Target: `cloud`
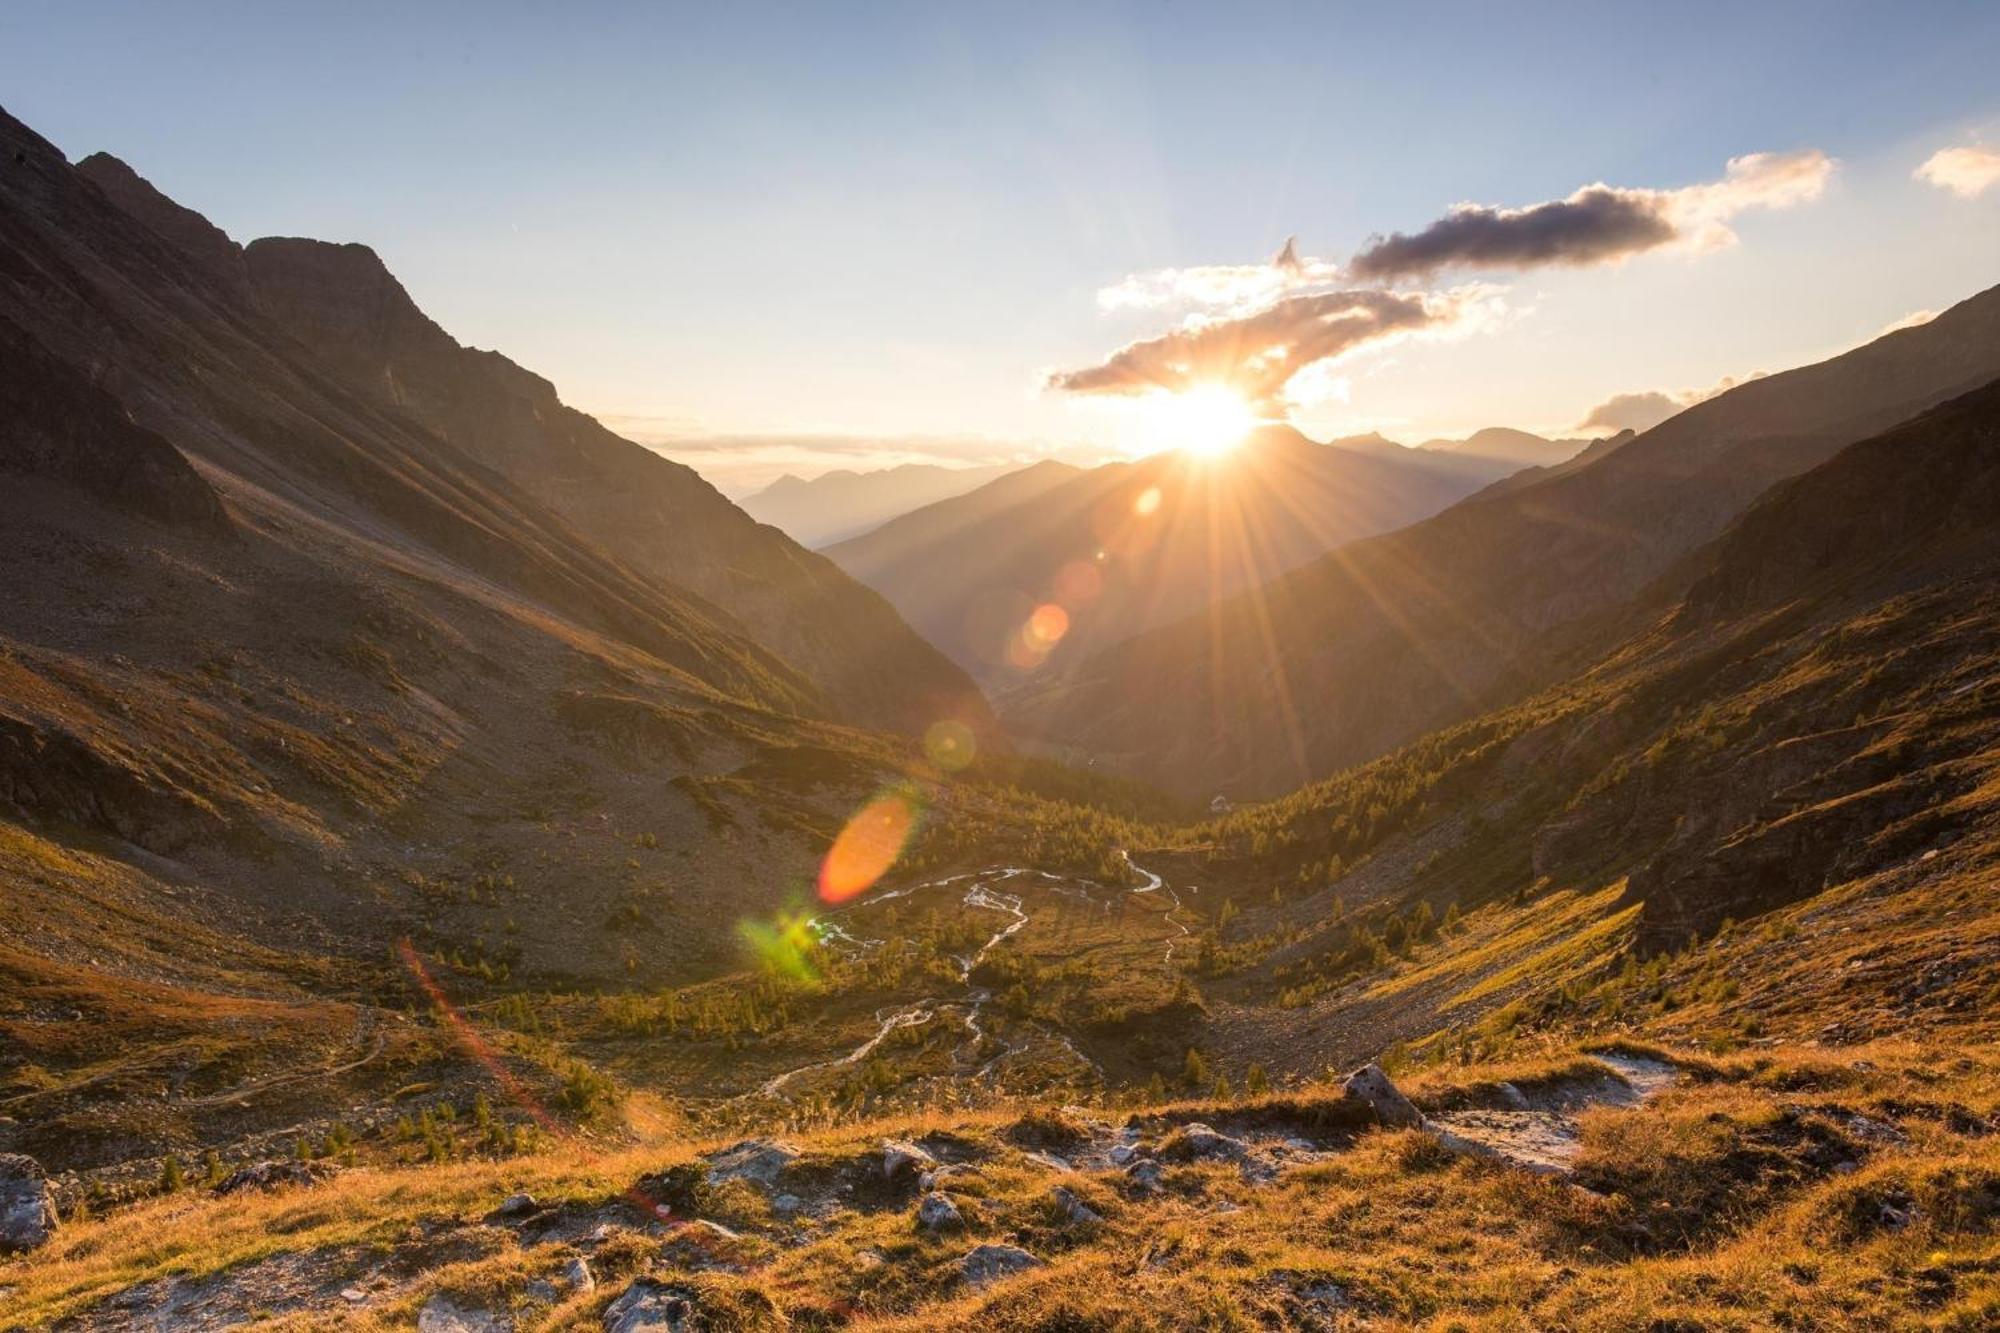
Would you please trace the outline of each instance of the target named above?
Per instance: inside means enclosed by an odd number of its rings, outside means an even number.
[[[1482,285],[1441,293],[1346,290],[1287,296],[1249,314],[1227,317],[1196,317],[1170,333],[1130,344],[1096,366],[1049,375],[1046,386],[1066,393],[1136,396],[1155,391],[1181,391],[1200,384],[1226,385],[1256,404],[1273,404],[1291,380],[1309,367],[1364,347],[1419,333],[1437,334],[1462,331],[1498,306],[1497,289]]]
[[[1690,407],[1745,383],[1764,377],[1768,372],[1757,371],[1742,377],[1725,377],[1706,389],[1685,390],[1676,393],[1657,390],[1617,394],[1592,408],[1575,429],[1584,433],[1614,434],[1627,429],[1642,433]]]
[[[1915,170],[1913,177],[1964,198],[1974,198],[2000,181],[2000,151],[1982,146],[1941,148]]]
[[[1660,391],[1618,394],[1593,408],[1577,426],[1580,431],[1614,434],[1627,429],[1642,432],[1677,414],[1687,405],[1674,396]]]
[[[1268,263],[1171,268],[1133,275],[1099,291],[1097,298],[1101,310],[1146,309],[1179,306],[1246,309],[1262,306],[1296,289],[1330,285],[1340,279],[1340,265],[1330,261],[1299,256],[1294,236]]]
[[[1933,309],[1919,309],[1891,322],[1878,331],[1874,338],[1879,338],[1892,333],[1921,326],[1936,318],[1940,312]]]
[[[1726,221],[1747,209],[1788,207],[1818,198],[1836,165],[1833,159],[1816,149],[1784,154],[1758,153],[1730,159],[1723,179],[1672,190],[1615,187],[1599,183],[1583,187],[1565,199],[1513,209],[1463,203],[1420,231],[1375,238],[1349,261],[1348,272],[1356,280],[1387,281],[1429,277],[1445,269],[1522,269],[1614,263],[1643,252],[1674,245],[1699,251],[1729,245],[1736,240]]]

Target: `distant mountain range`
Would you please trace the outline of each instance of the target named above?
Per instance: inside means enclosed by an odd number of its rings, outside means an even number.
[[[1601,442],[1583,459],[1503,484],[1398,532],[1354,543],[1259,588],[1034,679],[1004,698],[1006,722],[1029,736],[1191,794],[1268,795],[1371,757],[1437,727],[1522,695],[1631,626],[1625,604],[1722,529],[1769,486],[1818,464],[1842,448],[2000,375],[2000,288],[1963,302],[1927,324],[1893,333],[1830,361],[1739,385],[1632,439]]]
[[[1023,466],[1012,463],[958,468],[932,464],[910,464],[870,471],[835,470],[807,480],[788,474],[739,502],[742,509],[759,521],[779,528],[804,545],[817,549],[866,532],[908,511],[971,491]]]
[[[830,546],[826,553],[855,577],[882,592],[919,631],[988,685],[1001,689],[1271,578],[1349,540],[1397,527],[1429,515],[1514,470],[1514,463],[1384,444],[1380,448],[1317,444],[1289,427],[1266,427],[1221,460],[1203,460],[1172,451],[1084,470],[1048,461],[894,520],[870,533]],[[1040,629],[1024,635],[1038,607],[1058,607]]]

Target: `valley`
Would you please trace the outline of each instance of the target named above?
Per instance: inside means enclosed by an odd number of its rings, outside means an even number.
[[[1439,285],[1438,272],[1578,268],[1672,244],[1688,262],[1738,243],[1726,219],[1814,200],[1836,163],[1810,151],[1734,158],[1719,181],[1667,191],[1597,185],[1520,210],[1461,203],[1422,231],[1377,234],[1341,265],[1286,246],[1267,264],[1166,268],[1099,290],[1100,315],[1166,329],[1038,384],[1185,430],[1185,443],[1091,466],[997,445],[977,455],[1040,461],[821,470],[733,503],[698,472],[573,406],[543,375],[448,333],[369,245],[277,235],[240,242],[105,152],[76,158],[0,111],[0,1328],[32,1330],[1074,1330],[1978,1330],[2000,1325],[2000,296],[1991,285],[1796,368],[1612,397],[1580,427],[1306,434],[1298,379],[1340,404],[1416,359],[1528,320],[1496,282]],[[883,440],[773,428],[758,448],[894,454]],[[914,382],[935,365],[890,339],[852,358]],[[737,327],[718,317],[690,366]]]

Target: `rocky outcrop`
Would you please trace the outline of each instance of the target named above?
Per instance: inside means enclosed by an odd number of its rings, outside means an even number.
[[[944,1193],[932,1192],[923,1196],[917,1207],[916,1219],[918,1227],[928,1232],[955,1229],[964,1225],[964,1219],[956,1204]]]
[[[1378,1064],[1370,1063],[1348,1075],[1342,1084],[1342,1097],[1364,1108],[1375,1121],[1389,1127],[1420,1127],[1426,1122],[1423,1114],[1396,1086]]]
[[[40,1166],[33,1158],[16,1154],[0,1155],[0,1254],[22,1253],[40,1248],[53,1238],[59,1223],[48,1182]]]
[[[961,1258],[958,1266],[968,1284],[976,1289],[1040,1266],[1044,1262],[1021,1247],[1008,1244],[985,1244],[977,1247]]]
[[[605,1309],[602,1322],[604,1333],[679,1333],[694,1328],[699,1309],[697,1293],[686,1287],[642,1279],[635,1282]]]
[[[789,1144],[773,1139],[760,1138],[740,1141],[709,1156],[707,1178],[711,1186],[736,1179],[744,1179],[767,1188],[774,1184],[785,1168],[799,1157],[799,1150]]]

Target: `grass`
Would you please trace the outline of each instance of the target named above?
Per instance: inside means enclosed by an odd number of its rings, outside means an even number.
[[[148,1281],[253,1274],[259,1261],[298,1255],[330,1292],[382,1270],[400,1275],[376,1303],[342,1316],[348,1328],[403,1328],[432,1295],[451,1292],[485,1308],[511,1303],[525,1330],[587,1325],[638,1272],[689,1285],[718,1327],[824,1329],[860,1318],[877,1329],[1249,1329],[1321,1318],[1388,1329],[1986,1328],[2000,1309],[2000,1136],[1965,1128],[2000,1112],[2000,1050],[1898,1043],[1839,1053],[1787,1049],[1712,1063],[1650,1108],[1587,1114],[1577,1187],[1439,1153],[1416,1132],[1369,1132],[1263,1186],[1222,1165],[1169,1166],[1163,1194],[1129,1195],[1112,1176],[1087,1175],[1073,1185],[1105,1222],[1078,1230],[1056,1220],[1047,1195],[1056,1178],[1025,1152],[1084,1132],[1073,1115],[1043,1108],[901,1117],[797,1137],[813,1180],[869,1180],[883,1137],[913,1138],[972,1161],[977,1171],[948,1183],[968,1220],[964,1231],[933,1238],[913,1229],[907,1196],[858,1192],[810,1226],[779,1219],[762,1193],[740,1182],[694,1196],[703,1214],[746,1235],[723,1248],[738,1273],[694,1271],[685,1244],[649,1235],[620,1202],[634,1182],[690,1162],[716,1142],[675,1142],[599,1155],[574,1140],[539,1156],[427,1168],[353,1170],[316,1189],[220,1201],[186,1193],[68,1228],[43,1255],[0,1268],[0,1322],[31,1328],[76,1315],[106,1295]],[[628,1229],[593,1254],[599,1290],[544,1306],[528,1301],[529,1284],[556,1272],[576,1250],[564,1241],[528,1245],[478,1221],[509,1193],[526,1190],[544,1202],[623,1218]],[[1156,1142],[1177,1122],[1293,1124],[1333,1095],[1324,1088],[1286,1097],[1154,1107],[1139,1122]],[[955,1277],[958,1255],[987,1240],[1025,1245],[1045,1266],[977,1293]],[[1503,1076],[1522,1084],[1583,1067],[1575,1051],[1543,1062],[1426,1076],[1411,1089],[1433,1104]],[[1859,1113],[1894,1131],[1875,1139],[1853,1128]],[[308,1327],[309,1319],[279,1316],[264,1327]]]

